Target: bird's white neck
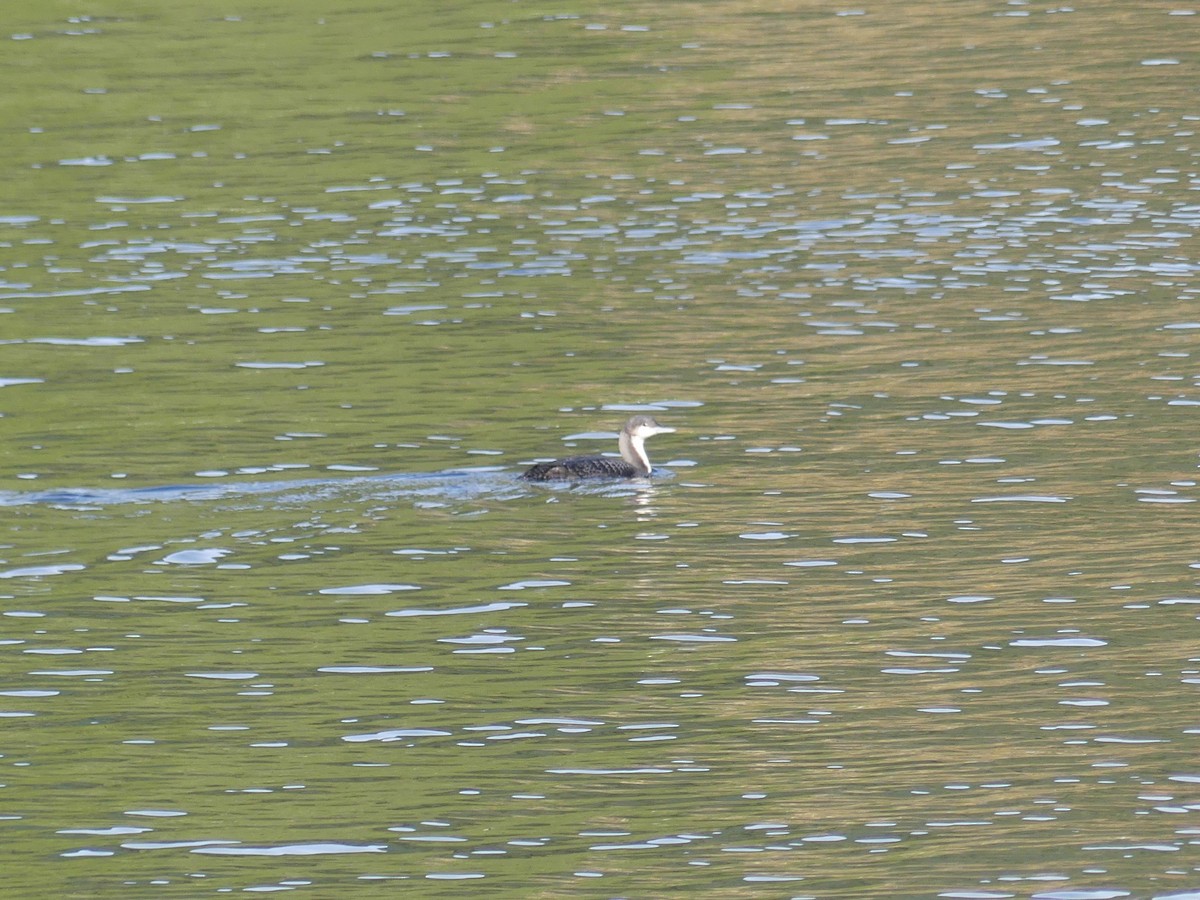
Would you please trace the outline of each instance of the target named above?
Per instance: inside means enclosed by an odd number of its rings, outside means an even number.
[[[651,471],[651,465],[644,447],[644,438],[638,435],[633,435],[623,431],[619,437],[619,446],[621,457],[645,475],[649,475]]]

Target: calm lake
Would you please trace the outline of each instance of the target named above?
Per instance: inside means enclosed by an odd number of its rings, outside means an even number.
[[[744,1],[565,5],[491,0],[332,7],[307,0],[105,5],[8,0],[0,75],[0,823],[5,849],[0,898],[190,898],[258,892],[313,897],[1145,898],[1200,899],[1200,242],[1199,6],[1106,0],[1071,7],[1017,0],[838,5]],[[614,450],[621,423],[642,412],[677,430],[649,442],[653,479],[543,486],[518,479],[534,460]]]

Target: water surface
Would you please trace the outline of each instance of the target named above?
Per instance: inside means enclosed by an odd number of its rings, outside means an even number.
[[[1,635],[0,813],[10,851],[3,896],[192,897],[212,894],[590,896],[1080,898],[1197,896],[1197,718],[1196,383],[1194,9],[1164,5],[1065,7],[1015,2],[779,9],[748,3],[607,6],[603,12],[492,2],[342,11],[260,2],[221,12],[163,4],[101,17],[52,3],[11,6],[1,111],[6,201],[0,215]],[[678,430],[649,444],[660,478],[632,484],[530,486],[517,477],[534,458],[613,449],[622,420],[646,410]]]

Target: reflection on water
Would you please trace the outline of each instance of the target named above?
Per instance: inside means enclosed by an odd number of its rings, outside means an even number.
[[[265,482],[242,482],[147,487],[128,489],[63,489],[23,492],[0,492],[0,506],[43,504],[62,509],[85,509],[132,503],[234,500],[241,498],[254,498],[253,503],[260,506],[265,502],[260,495],[278,495],[271,502],[297,505],[339,492],[352,492],[390,499],[408,495],[443,494],[449,498],[478,496],[501,490],[502,480],[487,480],[487,474],[502,471],[500,467],[476,467],[423,475],[398,473],[347,478],[298,479]]]
[[[1194,244],[1197,221],[1190,9],[1108,4],[1081,9],[992,2],[779,11],[739,2],[657,9],[625,3],[588,15],[472,2],[452,9],[252,11],[218,20],[176,5],[162,18],[53,17],[18,3],[9,31],[12,83],[3,98],[8,200],[0,215],[0,407],[6,451],[1,489],[0,818],[10,824],[12,897],[287,892],[643,896],[705,891],[723,896],[1190,897],[1197,893],[1197,556],[1190,526],[1197,499]],[[635,411],[665,412],[677,433],[658,439],[653,481],[531,485],[517,478],[533,458],[612,450],[613,429]]]

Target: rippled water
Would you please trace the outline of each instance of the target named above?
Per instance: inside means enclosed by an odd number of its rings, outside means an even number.
[[[595,14],[518,3],[343,11],[258,2],[224,18],[183,6],[100,19],[19,2],[10,12],[0,135],[7,197],[0,214],[0,525],[0,809],[9,855],[0,896],[117,897],[284,891],[311,896],[683,896],[1037,898],[1200,897],[1196,502],[1197,172],[1194,9],[1167,5],[1048,6],[1015,1],[833,9],[752,4],[612,5]],[[613,449],[620,422],[641,410],[678,429],[649,443],[659,475],[650,482],[536,486],[517,477],[536,458]]]

